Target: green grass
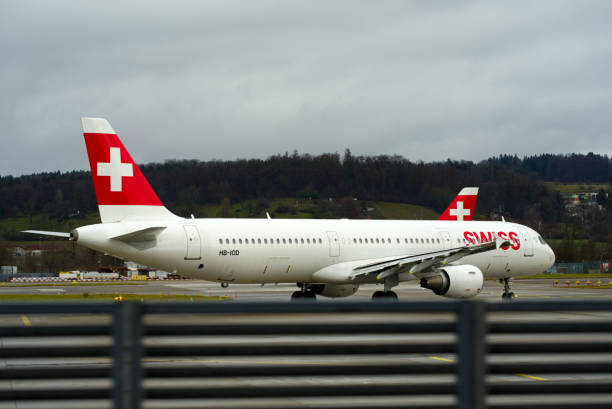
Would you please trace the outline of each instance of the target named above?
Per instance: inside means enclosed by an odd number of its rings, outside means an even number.
[[[2,287],[69,287],[94,286],[129,285],[136,285],[146,283],[146,281],[136,280],[132,281],[119,281],[97,282],[83,282],[77,281],[73,285],[72,281],[66,282],[49,282],[45,283],[41,282],[33,283],[3,283]]]
[[[563,280],[572,279],[580,279],[584,278],[588,279],[595,278],[599,278],[612,279],[612,274],[598,274],[596,273],[590,274],[586,273],[576,274],[567,273],[569,274],[557,273],[551,274],[537,274],[529,276],[520,277],[516,277],[515,280],[528,279],[565,279]]]
[[[2,219],[0,221],[0,236],[13,237],[22,231],[29,229],[68,232],[77,227],[100,223],[99,214],[95,212],[90,212],[79,218],[71,218],[61,222],[45,214],[40,214],[30,217],[26,216]],[[436,220],[439,216],[438,212],[422,206],[401,203],[379,202],[367,203],[374,210],[369,213],[370,217],[375,218],[407,220]],[[274,218],[293,219],[309,219],[313,217],[313,213],[318,210],[317,205],[312,201],[293,198],[279,198],[268,201],[268,207],[257,214],[250,216],[256,218],[265,218],[268,211]],[[249,217],[249,210],[256,208],[256,200],[249,200],[232,204],[229,213],[229,217],[242,218]],[[220,204],[205,204],[192,211],[196,218],[211,218],[220,217],[221,208]],[[28,244],[38,239],[35,235],[22,234],[22,241],[11,241],[16,245],[21,243]],[[280,207],[290,208],[290,211],[281,213],[275,211]],[[188,213],[180,216],[189,217]]]
[[[231,300],[231,298],[226,296],[201,296],[179,295],[136,294],[89,294],[86,296],[83,294],[0,294],[0,302],[26,302],[39,301],[43,302],[54,301],[103,301],[116,302],[115,297],[123,297],[122,301],[151,302],[156,302],[191,301],[195,302],[202,301],[214,301]]]
[[[612,190],[612,186],[609,184],[585,183],[571,183],[549,182],[544,182],[545,186],[547,186],[550,190],[554,191],[558,191],[561,193],[571,193],[592,192],[594,193],[599,192],[600,189],[608,190],[608,191]]]
[[[92,224],[100,223],[99,215],[96,211],[84,215],[84,217],[76,218],[70,218],[61,222],[45,214],[39,214],[32,216],[31,220],[28,216],[13,218],[8,218],[0,220],[0,236],[13,236],[24,230],[31,229],[64,232],[68,232],[77,227]],[[34,235],[23,234],[23,237],[32,237],[36,239]]]
[[[401,203],[379,202],[375,202],[372,207],[379,211],[383,218],[387,219],[404,220],[437,220],[440,214],[428,208],[421,206]]]

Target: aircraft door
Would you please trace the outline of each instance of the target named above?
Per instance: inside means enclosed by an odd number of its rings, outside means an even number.
[[[439,233],[441,237],[444,249],[449,249],[452,247],[450,234],[446,231],[440,231]]]
[[[533,239],[529,236],[529,232],[525,229],[521,229],[522,237],[522,241],[521,245],[523,246],[524,250],[524,255],[525,257],[529,257],[534,255],[534,244]]]
[[[185,260],[196,260],[201,259],[201,242],[199,233],[196,226],[192,225],[185,225],[184,228],[186,236],[186,251]]]
[[[333,231],[326,231],[329,241],[330,248],[329,249],[330,253],[330,257],[338,257],[340,254],[340,244],[337,232]]]

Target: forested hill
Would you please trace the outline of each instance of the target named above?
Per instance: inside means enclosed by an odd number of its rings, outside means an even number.
[[[560,221],[563,216],[563,207],[558,193],[545,187],[543,181],[610,184],[612,177],[611,159],[605,155],[588,154],[556,155],[547,154],[522,158],[504,155],[476,163],[464,161],[452,161],[428,163],[416,163],[399,156],[354,156],[347,150],[344,155],[326,154],[317,156],[294,154],[277,155],[264,160],[210,161],[206,162],[173,160],[160,164],[141,165],[141,169],[161,199],[172,210],[183,216],[204,203],[219,203],[226,198],[234,202],[250,199],[286,197],[319,198],[356,198],[361,201],[379,201],[413,203],[442,211],[462,186],[477,186],[481,188],[477,209],[480,214],[487,215],[494,212],[518,219],[535,218],[547,223]],[[23,216],[44,213],[59,219],[96,210],[96,200],[89,172],[76,171],[64,173],[56,172],[16,177],[0,177],[0,218]]]

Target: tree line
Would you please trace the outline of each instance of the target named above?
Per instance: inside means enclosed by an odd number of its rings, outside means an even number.
[[[572,234],[577,238],[596,232],[598,240],[606,241],[610,231],[610,200],[604,198],[604,210],[583,215],[580,221],[568,219],[560,194],[546,187],[543,181],[612,183],[612,161],[607,155],[587,154],[556,155],[546,154],[521,158],[511,155],[502,155],[478,162],[447,160],[443,162],[414,162],[399,156],[355,156],[347,149],[342,156],[336,153],[317,155],[287,153],[263,159],[220,161],[170,160],[165,162],[141,165],[141,169],[164,204],[177,214],[188,215],[204,204],[287,197],[318,199],[332,199],[354,198],[360,201],[382,201],[418,204],[442,212],[463,186],[480,186],[477,211],[484,218],[503,216],[524,222],[538,229],[548,226],[548,236],[566,238],[563,225],[578,225]],[[90,171],[71,171],[0,177],[0,219],[29,216],[43,213],[59,220],[98,210]],[[356,212],[348,205],[347,210],[353,218]]]

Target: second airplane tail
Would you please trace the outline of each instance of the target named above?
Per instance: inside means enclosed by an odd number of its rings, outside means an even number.
[[[85,118],[81,118],[84,136],[102,223],[117,222],[124,220],[145,220],[175,218],[173,214],[165,208],[107,120],[102,118]]]
[[[478,187],[467,187],[462,189],[453,201],[439,218],[438,220],[457,221],[471,221],[473,218],[478,191]]]

